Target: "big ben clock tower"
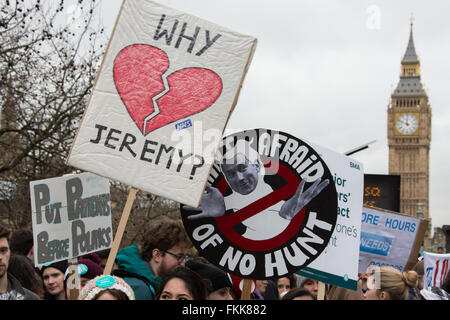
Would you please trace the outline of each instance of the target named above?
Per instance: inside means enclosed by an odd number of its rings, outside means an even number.
[[[388,108],[388,126],[389,166],[389,175],[400,175],[401,179],[400,190],[400,212],[415,217],[429,218],[429,154],[431,138],[431,108],[429,104],[428,97],[421,83],[420,62],[416,52],[413,40],[412,22],[408,45],[401,63],[401,70],[400,81],[391,96],[391,102]]]

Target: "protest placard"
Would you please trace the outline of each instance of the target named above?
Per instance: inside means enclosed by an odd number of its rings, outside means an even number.
[[[87,107],[67,161],[69,165],[107,177],[138,189],[194,206],[198,205],[203,190],[227,121],[236,103],[257,42],[254,37],[241,34],[210,22],[152,1],[124,0]]]
[[[199,253],[212,263],[232,274],[247,279],[270,279],[293,273],[313,262],[326,247],[335,227],[337,216],[337,195],[333,177],[327,165],[314,148],[303,141],[287,133],[266,129],[254,129],[235,133],[224,138],[208,180],[209,184],[198,208],[182,206],[182,216],[185,227]]]
[[[40,266],[62,260],[70,259],[93,252],[110,248],[113,240],[112,231],[109,181],[102,177],[90,173],[76,174],[30,182],[32,221],[35,265]]]
[[[359,267],[359,272],[364,273],[369,266],[391,266],[396,268],[401,271],[405,269],[411,269],[417,261],[418,253],[428,225],[428,220],[416,218],[404,215],[384,209],[363,206],[361,226],[361,237]]]
[[[449,271],[450,254],[440,254],[428,252],[425,251],[423,255],[424,261],[424,287],[441,287],[441,285],[444,281]]]
[[[306,277],[318,280],[322,283],[326,283],[342,287],[353,290],[357,289],[360,238],[363,195],[364,168],[363,164],[349,157],[326,148],[311,143],[330,168],[337,191],[338,201],[337,220],[335,229],[326,248],[317,259],[306,267],[296,273]]]

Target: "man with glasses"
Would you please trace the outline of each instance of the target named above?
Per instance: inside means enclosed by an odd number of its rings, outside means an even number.
[[[113,272],[114,275],[122,277],[133,289],[135,294],[136,300],[153,300],[163,276],[175,267],[179,265],[184,266],[188,250],[192,248],[192,244],[185,230],[181,220],[162,219],[157,221],[152,221],[144,236],[142,246],[134,245],[130,246],[119,251],[116,257],[116,262],[119,269]]]

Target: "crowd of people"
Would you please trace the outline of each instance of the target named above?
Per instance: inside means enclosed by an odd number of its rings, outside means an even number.
[[[192,245],[181,220],[161,219],[153,222],[147,231],[142,242],[122,249],[117,254],[111,275],[104,275],[104,269],[110,250],[101,251],[78,257],[76,267],[80,282],[72,282],[70,266],[67,260],[51,263],[38,268],[34,266],[34,251],[32,230],[20,230],[12,232],[0,225],[0,300],[64,300],[73,299],[72,289],[77,293],[76,299],[82,300],[241,300],[241,279],[225,272],[198,255]],[[373,272],[359,275],[357,291],[327,284],[323,300],[450,300],[450,275],[446,277],[440,287],[424,287],[424,264],[422,259],[410,270],[402,272],[392,267],[373,268]],[[256,280],[250,296],[251,300],[318,300],[319,281],[293,274],[271,280]]]

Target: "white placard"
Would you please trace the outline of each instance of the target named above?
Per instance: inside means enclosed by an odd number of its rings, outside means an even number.
[[[359,268],[359,272],[364,273],[369,266],[393,266],[402,272],[409,260],[413,249],[416,243],[416,239],[419,233],[419,229],[421,220],[416,218],[390,212],[386,210],[375,208],[363,207],[361,238]]]
[[[424,252],[424,270],[425,276],[424,283],[424,287],[441,287],[441,285],[444,281],[449,271],[450,254],[439,254],[427,252]]]
[[[188,14],[151,1],[125,0],[123,4],[88,105],[68,159],[69,165],[113,179],[142,190],[193,206],[198,206],[219,143],[231,112],[237,102],[237,98],[256,45],[256,38],[236,32]]]
[[[337,221],[336,213],[338,205],[336,189],[333,183],[333,177],[326,163],[314,148],[300,139],[284,132],[263,128],[258,128],[237,132],[224,138],[222,147],[217,153],[217,162],[213,167],[209,179],[209,185],[199,208],[183,207],[181,212],[185,228],[198,252],[210,262],[236,276],[248,279],[269,279],[294,273],[314,262],[326,248]]]
[[[360,241],[361,223],[361,215],[363,199],[364,173],[363,164],[353,159],[324,147],[319,146],[312,144],[324,160],[332,173],[338,196],[338,205],[337,220],[335,228],[327,247],[318,258],[305,268],[296,273],[323,282],[354,290],[357,288],[358,270],[358,262]]]
[[[111,221],[111,213],[109,181],[102,177],[89,173],[78,174],[30,182],[31,202],[35,265],[39,266],[77,257],[88,253],[110,248],[113,240]]]

